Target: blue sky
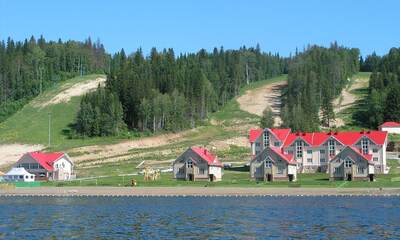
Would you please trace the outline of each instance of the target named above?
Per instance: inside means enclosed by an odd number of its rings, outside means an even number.
[[[287,56],[297,48],[301,49],[309,44],[317,44],[327,46],[335,39],[340,44],[351,47],[358,47],[364,56],[375,50],[378,54],[384,54],[392,47],[400,47],[400,1],[382,0],[378,1],[366,0],[353,1],[337,0],[333,1],[299,0],[295,1],[227,0],[195,0],[144,1],[58,0],[25,1],[19,0],[0,0],[0,39],[5,39],[9,36],[20,41],[26,37],[44,35],[45,39],[57,40],[58,38],[65,39],[83,40],[89,36],[94,40],[98,38],[102,41],[109,52],[115,52],[123,47],[128,53],[140,47],[147,53],[153,45],[159,49],[173,47],[176,52],[192,52],[204,48],[211,51],[214,47],[237,48],[243,45],[254,46],[259,43],[263,51],[277,52]]]

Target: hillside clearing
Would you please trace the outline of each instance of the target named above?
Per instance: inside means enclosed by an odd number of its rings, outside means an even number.
[[[241,110],[260,116],[262,116],[263,110],[267,107],[271,108],[275,116],[275,125],[278,126],[283,122],[280,117],[281,99],[281,91],[287,84],[287,79],[284,75],[284,77],[279,78],[274,82],[246,91],[243,95],[237,98],[237,103],[238,101]]]
[[[59,93],[48,101],[43,103],[39,104],[40,107],[45,107],[49,105],[57,104],[62,103],[66,103],[70,101],[72,97],[81,96],[89,92],[94,90],[99,86],[104,86],[105,84],[106,78],[105,76],[101,76],[94,79],[91,79],[81,82],[75,84],[70,87],[65,87],[64,90]]]
[[[333,101],[334,110],[336,117],[335,122],[337,127],[341,127],[347,124],[346,118],[349,118],[345,112],[353,112],[348,110],[354,108],[357,102],[362,96],[359,94],[360,90],[367,88],[369,80],[370,73],[364,73],[360,72],[351,78],[347,87],[343,89],[341,95]]]
[[[38,145],[18,144],[0,144],[0,165],[5,165],[13,163],[17,161],[21,156],[27,152],[38,151],[39,151],[45,148],[43,145]]]

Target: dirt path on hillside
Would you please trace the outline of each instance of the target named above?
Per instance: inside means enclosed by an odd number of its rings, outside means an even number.
[[[37,145],[17,144],[0,144],[0,165],[6,165],[14,163],[19,160],[23,154],[24,154],[28,152],[38,151],[45,148],[45,147],[41,145]]]
[[[96,160],[103,159],[108,162],[126,160],[130,158],[130,150],[157,147],[165,145],[175,143],[173,142],[181,141],[185,139],[185,135],[191,131],[196,131],[194,130],[190,130],[179,133],[173,133],[141,138],[136,140],[125,141],[120,143],[108,145],[97,145],[81,147],[72,149],[69,153],[73,154],[77,154],[80,156],[73,157],[74,161],[77,162],[95,161]]]
[[[41,108],[49,105],[61,103],[70,101],[71,98],[76,96],[80,96],[91,91],[95,90],[99,85],[104,86],[106,79],[105,77],[98,77],[98,78],[78,83],[75,84],[59,93],[51,99],[48,101],[41,104],[40,103]]]
[[[264,109],[268,106],[271,108],[275,116],[275,126],[279,126],[282,122],[280,117],[281,97],[281,89],[287,85],[287,81],[280,81],[274,83],[268,84],[258,88],[246,91],[246,93],[237,99],[238,104],[239,102],[240,109],[256,115],[261,116]]]
[[[335,114],[337,114],[342,111],[350,107],[355,103],[358,98],[359,97],[355,94],[353,92],[358,89],[364,88],[368,86],[368,78],[358,78],[354,79],[350,86],[343,89],[341,95],[333,101],[334,110]],[[345,125],[345,122],[340,118],[335,118],[336,127],[339,127]]]

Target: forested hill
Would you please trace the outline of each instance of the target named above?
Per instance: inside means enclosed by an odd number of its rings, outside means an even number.
[[[296,131],[313,131],[317,130],[321,124],[329,127],[331,122],[334,118],[334,114],[332,104],[332,100],[338,96],[345,85],[347,84],[349,77],[359,71],[359,50],[354,48],[351,49],[339,46],[334,42],[330,48],[312,46],[296,56],[289,62],[288,85],[283,101],[284,105],[282,113],[282,118],[285,126],[290,127]],[[320,117],[320,111],[322,116]]]
[[[375,128],[386,121],[400,121],[400,48],[392,48],[389,53],[381,57],[380,57],[375,54],[368,56],[364,62],[361,69],[372,70],[373,72],[370,77],[368,95],[366,103],[366,111],[361,112],[360,121],[371,128]]]
[[[239,89],[246,84],[279,75],[287,71],[287,59],[273,54],[261,52],[260,48],[243,48],[236,50],[214,49],[212,53],[204,50],[191,54],[184,54],[177,57],[172,49],[165,50],[160,52],[155,49],[151,50],[150,56],[145,57],[140,49],[129,55],[122,51],[116,54],[112,58],[105,91],[101,90],[89,94],[82,99],[81,110],[77,116],[76,129],[81,135],[91,136],[116,134],[124,125],[131,129],[156,131],[161,130],[176,131],[195,126],[197,122],[206,118],[209,113],[217,110],[239,93]]]
[[[6,42],[0,41],[0,122],[18,110],[31,99],[39,94],[46,89],[66,79],[79,75],[83,75],[91,73],[103,73],[108,69],[110,56],[106,53],[102,44],[98,41],[94,44],[89,37],[85,42],[71,41],[47,41],[41,36],[37,41],[33,36],[29,40],[21,41],[15,41],[10,38]]]

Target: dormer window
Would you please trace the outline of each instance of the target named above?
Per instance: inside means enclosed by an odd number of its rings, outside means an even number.
[[[368,154],[369,150],[368,145],[369,144],[368,139],[365,138],[361,140],[361,146],[363,155],[364,154]]]
[[[271,159],[267,158],[265,161],[265,168],[272,168],[272,163]]]
[[[264,143],[264,147],[266,147],[270,145],[270,138],[269,133],[266,129],[264,132],[263,138],[264,137],[263,141]]]
[[[330,156],[334,156],[335,154],[335,141],[332,139],[331,138],[328,142],[328,146],[329,154]]]
[[[346,159],[345,162],[345,168],[349,168],[352,167],[352,161],[350,159]]]
[[[192,159],[189,159],[187,162],[187,168],[193,168],[193,163]]]

